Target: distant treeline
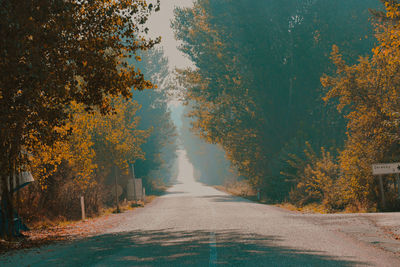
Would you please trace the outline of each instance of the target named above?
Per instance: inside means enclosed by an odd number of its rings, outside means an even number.
[[[184,148],[187,152],[187,156],[189,160],[193,165],[194,169],[194,178],[209,185],[221,185],[228,181],[236,181],[237,179],[236,173],[229,161],[225,157],[224,150],[218,145],[208,143],[204,140],[197,137],[191,130],[191,119],[184,115],[190,110],[190,106],[185,106],[182,115],[182,126],[179,130],[180,139]]]
[[[275,0],[261,1],[197,0],[192,8],[179,8],[175,10],[175,19],[173,23],[177,38],[182,41],[181,49],[194,63],[195,69],[180,70],[194,131],[207,142],[219,144],[225,151],[227,157],[240,175],[246,177],[254,187],[260,188],[263,196],[271,201],[282,201],[287,199],[299,205],[321,203],[329,210],[353,209],[358,210],[378,210],[379,189],[371,171],[371,163],[399,161],[400,157],[399,144],[399,84],[400,51],[398,43],[400,39],[400,2],[369,0],[360,1],[354,0],[317,0],[309,1]],[[393,178],[389,176],[384,185],[389,203],[387,208],[395,208],[397,204]]]

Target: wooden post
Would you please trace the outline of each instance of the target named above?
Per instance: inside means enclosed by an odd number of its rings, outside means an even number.
[[[84,222],[85,218],[85,209],[84,200],[84,196],[81,196],[80,199],[81,205],[81,209],[82,219]]]
[[[385,198],[384,193],[383,180],[382,175],[379,175],[379,182],[381,194],[381,201],[382,207],[384,210],[385,206]]]
[[[397,198],[400,199],[400,175],[398,172],[396,175],[397,184],[398,196]]]
[[[142,197],[143,205],[145,202],[146,197],[145,194],[145,189],[143,186],[142,191]]]

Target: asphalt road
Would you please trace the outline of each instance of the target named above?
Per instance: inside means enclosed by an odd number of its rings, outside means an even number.
[[[232,196],[194,181],[191,166],[186,161],[184,152],[180,152],[181,165],[177,184],[171,188],[166,195],[160,197],[144,208],[131,212],[128,219],[105,234],[68,243],[54,245],[6,255],[0,259],[0,265],[11,266],[188,266],[213,266],[217,265],[236,266],[400,266],[400,258],[398,254],[388,251],[377,245],[383,236],[363,240],[371,232],[371,236],[378,235],[376,224],[367,225],[362,219],[364,215],[305,215],[283,210],[273,206],[254,203],[244,199]],[[396,248],[397,241],[390,240]]]

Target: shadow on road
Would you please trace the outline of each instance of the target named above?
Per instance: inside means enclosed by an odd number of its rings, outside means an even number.
[[[163,194],[165,195],[169,195],[180,194],[184,194],[188,192],[180,191],[167,191]]]
[[[254,202],[250,200],[242,197],[240,197],[229,195],[211,195],[207,196],[201,196],[201,198],[206,198],[214,202],[242,202],[250,203]]]
[[[307,251],[278,246],[275,242],[279,241],[279,237],[244,234],[234,231],[218,232],[214,234],[204,231],[187,232],[183,231],[171,231],[167,229],[160,231],[142,231],[103,235],[69,243],[50,246],[31,251],[21,256],[17,256],[6,259],[6,263],[15,266],[24,266],[28,265],[35,266],[205,266],[210,265],[210,258],[215,265],[246,266],[351,266],[361,263],[348,260],[340,260],[332,257],[321,255],[316,251]],[[216,246],[210,245],[210,241],[216,240]]]

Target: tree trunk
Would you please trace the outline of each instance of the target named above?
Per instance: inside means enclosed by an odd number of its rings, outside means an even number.
[[[12,240],[14,237],[14,224],[13,193],[13,189],[18,186],[19,180],[17,176],[20,168],[23,163],[21,155],[21,146],[22,134],[21,134],[23,123],[22,121],[16,124],[15,128],[10,131],[3,131],[1,132],[3,142],[1,147],[3,155],[0,159],[0,170],[2,174],[1,179],[1,206],[2,226],[0,230],[0,236],[8,240]],[[16,182],[14,183],[14,176]]]

